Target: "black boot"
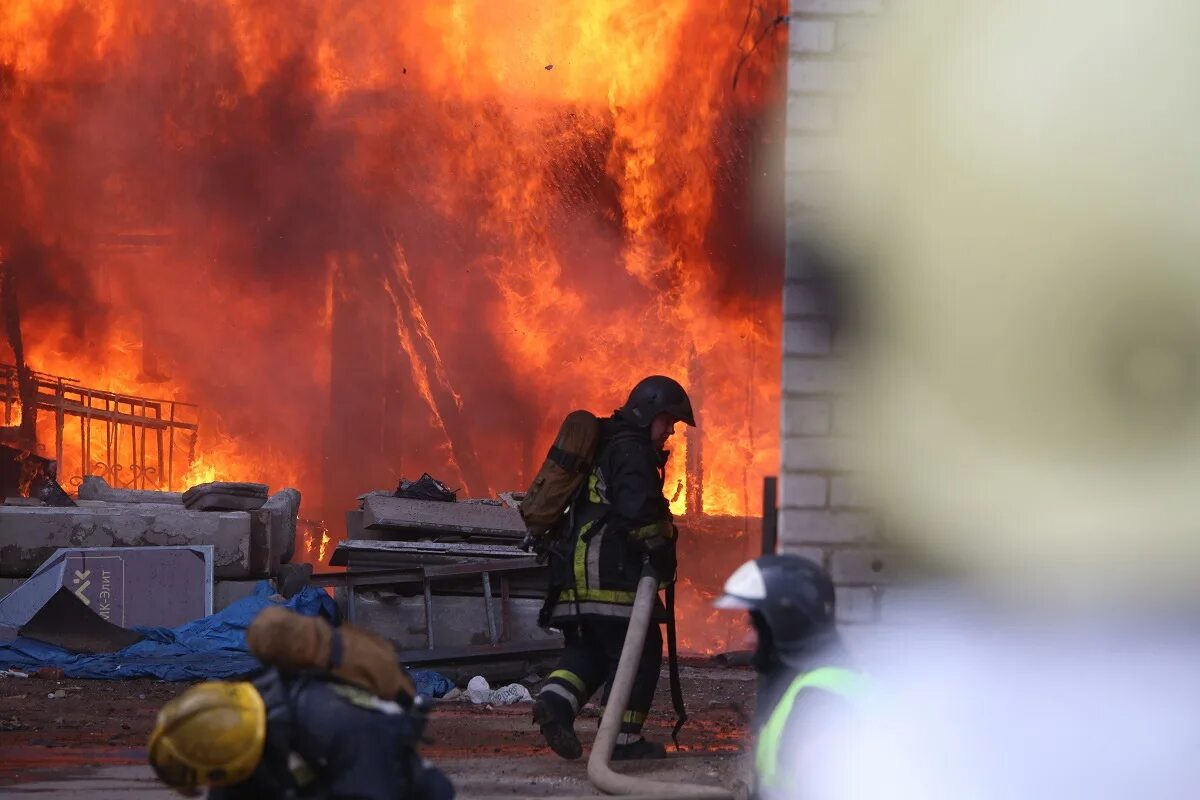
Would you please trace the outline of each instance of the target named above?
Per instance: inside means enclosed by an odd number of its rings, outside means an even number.
[[[613,749],[612,761],[622,761],[652,759],[662,759],[666,757],[665,746],[659,743],[649,742],[642,737],[633,742],[625,744],[617,744]]]
[[[556,754],[565,759],[576,760],[582,756],[582,746],[573,728],[573,716],[567,703],[559,698],[541,695],[534,703],[533,712],[534,723],[539,725],[541,733],[549,746]]]

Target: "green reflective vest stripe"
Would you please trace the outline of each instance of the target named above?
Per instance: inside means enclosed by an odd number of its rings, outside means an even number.
[[[796,677],[776,706],[759,734],[756,756],[756,768],[759,786],[763,788],[777,788],[779,753],[784,732],[798,696],[804,689],[816,689],[832,693],[853,700],[861,698],[865,691],[866,679],[856,671],[835,667],[822,667],[810,671]]]

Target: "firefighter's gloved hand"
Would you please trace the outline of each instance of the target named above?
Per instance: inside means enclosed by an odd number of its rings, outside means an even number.
[[[674,542],[669,540],[661,539],[654,544],[658,545],[648,547],[647,557],[649,564],[661,581],[668,582],[674,582],[677,568],[676,552]]]

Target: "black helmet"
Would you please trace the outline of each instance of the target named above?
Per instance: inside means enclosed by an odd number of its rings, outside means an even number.
[[[835,590],[829,574],[815,562],[793,554],[771,554],[746,563],[733,573],[725,584],[723,595],[714,602],[715,607],[723,609],[742,609],[750,611],[757,627],[765,627],[769,642],[783,662],[799,668],[803,655],[811,651],[815,641],[825,638],[835,630]],[[760,630],[760,650],[764,644],[761,640],[765,631]]]
[[[643,379],[632,390],[625,404],[618,412],[621,417],[640,427],[647,428],[656,416],[666,413],[692,427],[696,425],[691,402],[683,386],[669,377],[655,375]]]

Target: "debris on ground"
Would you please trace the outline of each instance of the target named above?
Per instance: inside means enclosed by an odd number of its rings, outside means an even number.
[[[441,502],[456,502],[456,491],[450,489],[442,482],[434,478],[428,473],[424,473],[417,481],[401,480],[393,496],[400,498]]]
[[[513,683],[493,690],[484,676],[475,676],[468,682],[467,693],[472,703],[478,705],[513,705],[519,703],[532,702],[532,697],[528,689],[521,684]]]
[[[213,511],[217,512],[252,511],[262,508],[266,504],[269,494],[269,488],[266,484],[239,482],[226,482],[220,481],[201,484],[189,488],[182,496],[183,505],[191,511]]]

